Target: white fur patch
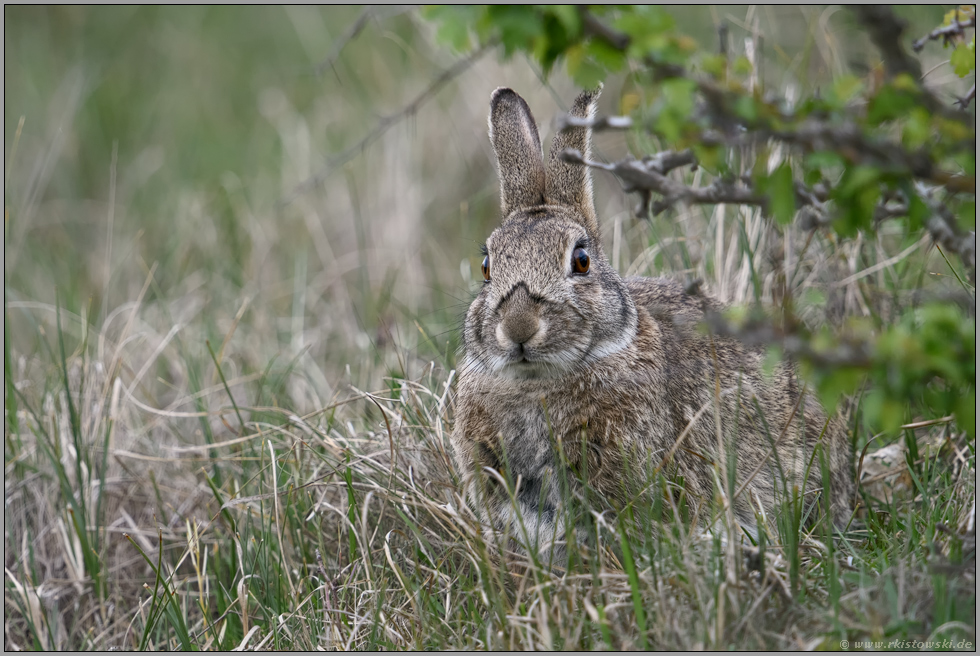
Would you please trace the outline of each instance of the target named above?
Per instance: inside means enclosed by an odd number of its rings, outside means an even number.
[[[503,323],[498,322],[494,332],[499,348],[506,351],[510,349],[513,344],[504,332]]]
[[[466,373],[483,373],[487,372],[487,368],[483,362],[469,354],[467,354],[464,360],[463,366],[460,370]]]
[[[620,352],[629,347],[634,341],[636,334],[636,327],[634,324],[631,328],[614,341],[601,344],[593,349],[590,354],[590,360],[598,360]]]

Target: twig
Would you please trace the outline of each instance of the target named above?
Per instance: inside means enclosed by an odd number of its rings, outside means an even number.
[[[445,85],[465,71],[481,56],[488,50],[496,45],[496,40],[482,46],[466,57],[460,60],[441,74],[423,91],[397,113],[381,118],[373,128],[357,142],[333,157],[320,172],[299,183],[287,196],[280,200],[280,206],[288,205],[321,183],[338,168],[342,166],[385,133],[390,128],[405,118],[414,114]]]
[[[664,198],[655,205],[652,211],[656,214],[675,203],[702,204],[733,203],[740,204],[761,205],[765,203],[765,197],[735,181],[716,180],[707,187],[693,188],[671,179],[666,175],[671,170],[680,166],[696,164],[696,160],[690,150],[679,153],[668,151],[639,160],[628,158],[609,164],[585,159],[578,150],[566,149],[562,154],[562,159],[567,162],[581,164],[610,172],[620,178],[626,191],[648,192],[644,198],[644,206],[649,202],[649,191],[661,194]],[[645,212],[637,211],[642,216]]]
[[[592,14],[585,7],[581,7],[581,12],[583,20],[583,27],[586,34],[598,37],[619,51],[624,51],[629,47],[631,40],[629,35],[615,30],[607,26]]]
[[[382,18],[382,13],[379,9],[386,8],[393,10],[384,14],[383,18],[388,18],[404,12],[412,7],[413,5],[388,7],[371,5],[366,7],[358,17],[348,28],[346,32],[337,39],[327,56],[315,68],[315,73],[320,76],[328,69],[333,67],[346,45],[360,34],[372,18],[378,19]]]
[[[389,7],[374,5],[368,5],[347,29],[337,40],[326,57],[314,69],[317,75],[322,75],[329,68],[333,68],[340,56],[341,51],[362,32],[372,18],[378,19],[387,18],[401,14],[412,8],[416,5],[396,5]],[[389,9],[383,13],[382,9]]]
[[[964,97],[957,99],[954,104],[958,105],[965,110],[971,103],[975,99],[976,91],[976,87],[975,82],[968,91]]]
[[[588,36],[592,36],[621,52],[626,52],[632,40],[629,35],[618,31],[604,24],[589,11],[585,5],[579,5],[579,10],[583,23],[583,31]],[[680,77],[688,78],[684,66],[658,61],[648,56],[644,58],[644,63],[651,68],[655,75],[655,80]],[[721,93],[721,89],[709,81],[696,78],[690,78],[698,85],[702,92],[707,95]]]
[[[901,37],[906,25],[905,21],[897,17],[888,5],[856,5],[853,9],[862,25],[881,54],[885,67],[887,77],[892,78],[903,73],[909,74],[913,80],[921,81],[922,73],[919,61],[907,53],[902,46]],[[942,115],[946,118],[974,124],[976,119],[958,110],[952,110],[939,101],[927,88],[919,83],[919,89],[926,107],[930,112]]]
[[[676,152],[666,151],[638,160],[629,158],[608,164],[583,158],[579,150],[567,149],[560,154],[564,161],[583,165],[613,173],[622,181],[625,191],[641,193],[641,204],[634,210],[637,216],[657,215],[678,202],[689,204],[738,204],[759,206],[766,210],[768,203],[768,197],[756,191],[750,178],[744,177],[734,181],[717,179],[705,187],[689,187],[668,177],[669,171],[684,165],[698,165],[691,151]],[[963,233],[958,229],[955,218],[946,206],[934,200],[930,191],[921,183],[917,183],[919,195],[924,198],[932,210],[932,216],[926,221],[926,228],[934,240],[947,250],[957,253],[963,262],[973,282],[976,277],[976,243],[975,232]],[[824,204],[829,197],[829,191],[821,183],[810,188],[797,181],[794,185],[797,208],[808,210],[801,220],[804,228],[808,229],[829,224],[832,218]],[[906,215],[909,209],[908,200],[903,197],[886,197],[875,207],[874,216],[875,221]],[[664,197],[651,205],[653,191]]]
[[[970,277],[971,282],[976,283],[976,236],[975,231],[970,231],[965,234],[959,230],[955,217],[945,205],[935,200],[930,190],[920,183],[916,183],[916,187],[919,194],[932,210],[932,215],[926,222],[926,228],[935,242],[947,250],[956,253],[963,262]]]
[[[375,10],[375,6],[366,6],[356,20],[352,23],[344,34],[337,39],[326,58],[320,63],[316,67],[315,71],[317,75],[322,75],[324,71],[333,67],[341,52],[348,43],[358,36],[373,16]]]
[[[942,38],[944,46],[949,44],[958,36],[965,36],[963,30],[976,27],[976,15],[970,17],[965,21],[956,21],[949,25],[940,27],[935,29],[925,36],[913,42],[912,49],[916,52],[920,52],[928,41]]]
[[[574,116],[567,114],[561,114],[556,119],[555,123],[557,132],[568,128],[575,127],[585,127],[590,128],[595,131],[599,131],[609,129],[628,129],[632,128],[633,124],[631,117],[625,116],[607,116],[591,118]]]

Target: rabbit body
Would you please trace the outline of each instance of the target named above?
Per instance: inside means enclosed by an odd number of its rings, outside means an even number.
[[[687,294],[678,282],[660,278],[621,278],[603,256],[587,168],[560,160],[563,148],[576,148],[588,157],[590,130],[570,127],[556,136],[547,170],[534,121],[524,100],[510,89],[497,89],[491,98],[490,133],[498,160],[504,221],[486,242],[485,285],[468,310],[464,327],[464,360],[459,372],[452,443],[458,468],[469,475],[469,500],[490,526],[508,532],[528,549],[544,550],[566,540],[564,501],[582,479],[612,507],[622,507],[650,489],[654,472],[681,483],[691,506],[711,502],[723,468],[734,462],[736,496],[731,503],[737,519],[747,530],[755,530],[757,515],[774,523],[780,495],[797,485],[811,505],[823,487],[820,462],[812,455],[820,441],[830,474],[830,500],[834,521],[841,526],[848,519],[853,485],[844,421],[837,415],[828,419],[815,399],[801,388],[791,365],[781,362],[769,375],[762,373],[764,353],[732,339],[703,334],[696,328],[706,308],[721,309],[715,301]],[[598,92],[585,92],[574,102],[572,115],[592,116]],[[515,504],[504,486],[507,478],[516,489]]]

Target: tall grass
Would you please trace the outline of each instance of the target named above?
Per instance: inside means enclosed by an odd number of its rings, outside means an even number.
[[[852,438],[861,468],[863,509],[845,535],[802,517],[802,489],[787,499],[774,534],[736,541],[722,514],[733,483],[719,474],[716,504],[704,508],[658,472],[650,474],[653,504],[612,509],[581,480],[569,507],[566,554],[528,557],[482,525],[460,492],[470,472],[457,470],[449,450],[457,329],[473,292],[479,247],[497,221],[497,184],[485,132],[488,93],[503,83],[521,90],[548,136],[550,117],[575,96],[569,82],[556,74],[546,85],[529,63],[486,57],[306,193],[284,203],[297,186],[415,96],[454,61],[413,12],[371,18],[321,76],[315,71],[359,13],[358,9],[5,8],[5,120],[4,453],[5,649],[412,649],[839,648],[843,639],[971,639],[975,633],[975,448],[948,422],[909,417],[900,435],[869,435],[854,398]],[[800,315],[814,327],[869,313],[886,321],[913,292],[960,286],[941,254],[886,222],[876,234],[849,244],[794,226],[780,233],[760,214],[741,207],[691,208],[647,222],[633,219],[617,182],[596,179],[602,228],[615,266],[625,274],[701,278],[712,295],[737,306],[794,295]],[[771,8],[734,17],[761,28],[772,51],[765,73],[799,86],[829,80],[840,62],[865,51],[844,49],[845,18],[832,13]],[[603,102],[612,113],[628,103],[629,84],[610,79]],[[602,133],[596,149],[609,160],[627,152],[624,136]],[[705,11],[685,17],[710,42],[712,17]],[[902,454],[889,470],[882,465],[887,448]]]

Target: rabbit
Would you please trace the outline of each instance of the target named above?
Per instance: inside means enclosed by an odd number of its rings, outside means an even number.
[[[717,301],[687,294],[680,283],[666,278],[621,278],[604,256],[588,167],[562,161],[561,152],[571,147],[589,158],[591,128],[569,127],[556,135],[546,167],[535,121],[524,99],[509,88],[497,88],[490,99],[489,134],[498,163],[503,221],[484,245],[484,283],[465,316],[451,440],[456,467],[463,473],[467,498],[488,529],[508,534],[524,550],[563,555],[567,539],[584,540],[580,527],[566,526],[568,490],[581,496],[581,480],[588,483],[590,499],[615,510],[668,488],[652,489],[652,474],[658,471],[681,488],[698,517],[707,520],[726,463],[736,463],[732,510],[741,529],[756,535],[759,516],[773,537],[781,498],[796,485],[809,515],[822,494],[839,529],[849,521],[854,491],[851,450],[844,419],[838,413],[829,417],[784,361],[768,374],[763,373],[764,350],[697,330],[705,311],[723,309]],[[593,118],[600,90],[582,92],[572,105],[572,116]],[[816,444],[821,443],[831,488],[825,491],[820,458],[813,457]]]

